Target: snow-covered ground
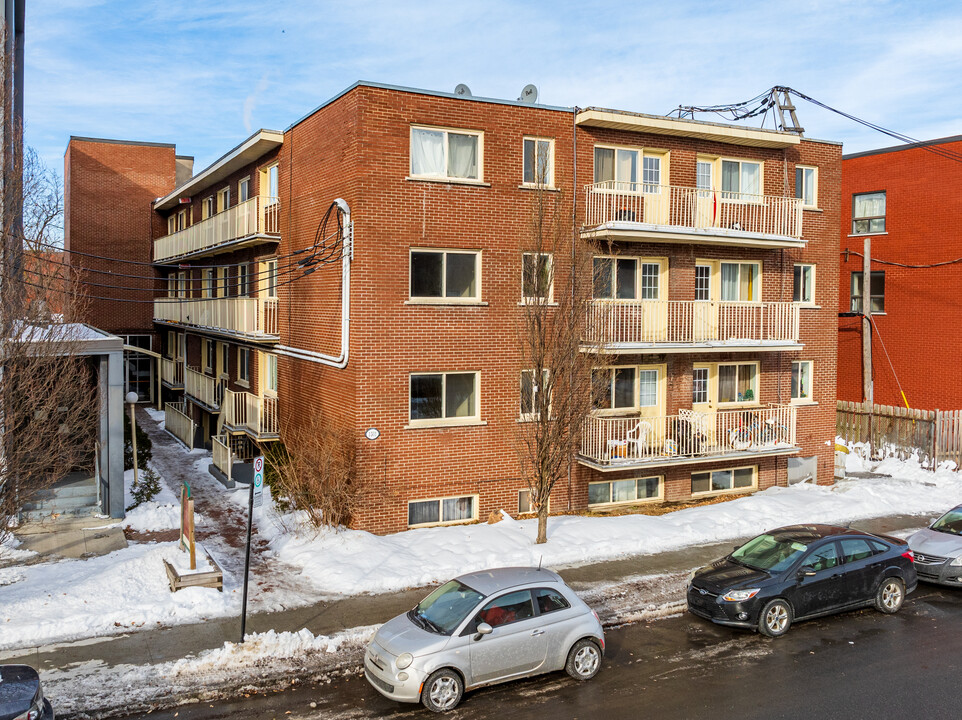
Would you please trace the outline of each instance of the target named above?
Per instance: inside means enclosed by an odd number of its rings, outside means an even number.
[[[727,502],[656,516],[632,515],[605,518],[564,516],[549,519],[547,544],[535,546],[536,521],[506,518],[499,523],[413,530],[383,537],[351,530],[313,532],[299,527],[294,516],[280,514],[265,490],[265,506],[255,511],[255,526],[260,537],[268,541],[276,571],[290,575],[282,592],[252,591],[251,612],[312,604],[326,596],[386,592],[436,583],[462,573],[491,566],[543,564],[553,568],[597,562],[628,555],[649,554],[752,535],[777,526],[801,522],[839,523],[879,516],[913,514],[930,517],[962,501],[962,476],[945,467],[934,473],[921,470],[917,463],[887,459],[873,469],[893,477],[844,480],[832,487],[801,485],[775,488]],[[0,650],[234,615],[239,611],[241,578],[221,556],[216,558],[225,571],[224,592],[199,588],[170,593],[162,560],[176,557],[177,543],[140,543],[96,559],[8,567],[0,577],[3,601],[0,607]],[[162,507],[176,511],[176,498],[168,491],[153,502],[144,514],[161,514]],[[247,490],[219,491],[218,497],[235,506],[246,504]],[[163,520],[135,520],[139,527],[179,527],[176,514]],[[184,451],[184,460],[202,466],[208,456]],[[854,470],[867,468],[855,453],[848,458]],[[207,541],[214,552],[227,553],[227,544]]]

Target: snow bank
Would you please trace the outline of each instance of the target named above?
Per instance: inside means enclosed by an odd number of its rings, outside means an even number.
[[[0,564],[21,562],[37,554],[34,551],[19,549],[20,542],[11,532],[0,541]],[[4,584],[0,578],[0,585]]]
[[[139,532],[155,532],[180,528],[180,498],[170,489],[161,475],[160,486],[160,492],[151,500],[141,504],[126,514],[124,520],[118,524]],[[129,507],[134,502],[132,493],[133,475],[133,469],[125,470],[125,507]],[[202,526],[207,522],[202,514],[195,512],[194,517],[195,528]],[[144,471],[138,471],[139,479],[143,481]]]
[[[134,545],[107,555],[80,561],[65,561],[19,567],[16,581],[3,587],[0,609],[0,650],[35,646],[54,641],[71,640],[166,624],[199,622],[207,618],[239,613],[240,595],[226,574],[224,593],[208,588],[188,588],[174,593],[170,591],[162,560],[174,558],[180,551],[175,543]]]
[[[322,593],[339,594],[379,593],[440,582],[463,573],[495,566],[544,564],[553,567],[583,564],[636,554],[648,554],[753,535],[781,525],[816,522],[835,523],[890,515],[938,513],[962,501],[962,477],[944,468],[935,473],[922,470],[917,464],[889,458],[876,469],[894,477],[844,480],[831,488],[806,484],[774,488],[728,502],[683,510],[660,516],[633,515],[604,518],[566,516],[549,518],[547,544],[535,545],[537,521],[505,519],[498,523],[413,530],[381,537],[360,531],[288,531],[297,526],[292,516],[279,516],[266,507],[257,527],[283,561],[300,569]]]

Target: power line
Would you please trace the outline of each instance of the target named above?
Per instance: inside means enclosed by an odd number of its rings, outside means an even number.
[[[891,261],[882,260],[872,256],[871,261],[872,264],[879,264],[895,266],[910,269],[921,269],[932,268],[949,265],[962,263],[962,258],[934,263],[928,264],[908,264]],[[844,250],[839,254],[847,256],[852,255],[863,258],[864,254],[850,250]]]

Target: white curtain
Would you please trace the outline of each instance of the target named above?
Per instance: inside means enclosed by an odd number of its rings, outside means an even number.
[[[741,165],[741,193],[756,195],[761,194],[760,183],[760,165],[755,163],[743,162]]]
[[[414,129],[412,133],[411,148],[411,173],[415,176],[428,176],[441,177],[445,176],[444,149],[444,133],[439,131],[420,129]]]
[[[738,280],[739,278],[738,265],[733,263],[723,263],[721,266],[721,299],[724,301],[737,301],[739,298],[739,291]]]
[[[448,176],[460,178],[477,179],[478,175],[478,137],[473,135],[462,135],[454,133],[448,133]]]
[[[635,151],[617,150],[616,175],[616,180],[620,182],[629,183],[636,183],[638,179],[637,164],[638,153]],[[624,189],[632,191],[636,189],[632,185]]]
[[[854,216],[857,218],[885,216],[885,193],[875,193],[877,194],[855,195],[855,208]]]

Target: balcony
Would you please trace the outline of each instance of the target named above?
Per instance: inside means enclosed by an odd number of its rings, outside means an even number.
[[[188,449],[192,449],[196,429],[196,425],[188,414],[187,407],[185,402],[178,403],[165,403],[165,429],[184,444]]]
[[[236,433],[245,433],[258,440],[278,439],[279,435],[279,418],[276,397],[266,397],[244,392],[235,392],[225,388],[224,393],[223,410],[224,414],[223,423],[225,430]]]
[[[586,345],[603,347],[609,353],[668,352],[688,352],[708,350],[733,351],[775,351],[799,349],[799,309],[794,303],[775,303],[645,300],[594,300],[589,304],[584,341]]]
[[[582,464],[604,472],[671,465],[694,464],[726,459],[755,458],[796,453],[796,407],[788,405],[770,405],[762,408],[752,408],[702,413],[684,410],[675,415],[652,417],[613,417],[591,416],[585,421],[579,460]]]
[[[174,360],[166,358],[161,358],[161,381],[170,388],[176,390],[181,390],[184,386],[184,364],[182,360]]]
[[[256,196],[248,200],[179,231],[154,240],[154,263],[166,262],[192,257],[199,257],[267,241],[274,242],[279,241],[279,227],[280,205],[276,197]]]
[[[185,380],[184,387],[185,393],[208,410],[215,413],[219,411],[225,390],[222,382],[193,368],[187,367],[185,371]]]
[[[202,329],[210,333],[228,337],[234,337],[257,342],[275,342],[279,341],[277,302],[276,298],[233,297],[229,298],[194,299],[184,298],[161,298],[154,301],[153,320],[157,322]]]
[[[587,238],[619,240],[709,244],[766,248],[804,247],[805,242],[802,238],[802,200],[796,198],[615,181],[605,181],[586,186],[586,220],[582,235]]]

